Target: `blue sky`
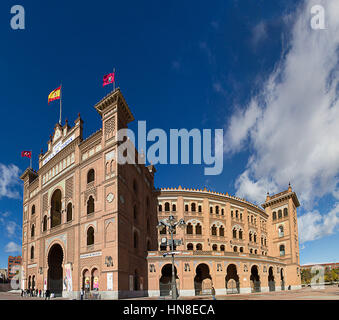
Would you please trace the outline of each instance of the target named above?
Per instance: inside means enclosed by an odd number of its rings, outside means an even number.
[[[0,267],[7,266],[7,256],[21,253],[15,251],[21,243],[22,205],[22,187],[18,177],[30,163],[19,155],[22,150],[33,150],[33,167],[38,170],[38,154],[47,148],[47,140],[59,118],[59,102],[47,103],[47,94],[63,83],[63,121],[67,118],[72,124],[79,111],[84,121],[84,137],[88,136],[101,126],[100,118],[93,107],[111,88],[102,88],[102,76],[115,68],[117,82],[137,120],[147,120],[147,129],[160,128],[168,132],[170,128],[220,128],[224,129],[224,170],[219,176],[204,176],[203,165],[157,165],[156,187],[174,186],[203,187],[240,196],[261,204],[267,192],[278,192],[287,188],[289,180],[301,201],[300,215],[301,263],[339,261],[338,206],[339,193],[337,187],[339,167],[338,135],[335,122],[339,120],[338,106],[336,100],[338,36],[334,36],[339,20],[339,11],[326,1],[265,0],[257,1],[213,1],[207,5],[206,1],[101,1],[94,5],[92,1],[0,1],[0,34],[3,44],[0,51],[1,133],[0,185]],[[326,30],[312,31],[308,22],[311,18],[309,7],[315,3],[323,3],[328,24]],[[10,8],[17,3],[25,7],[25,30],[12,30],[10,26]],[[136,130],[136,123],[131,123],[131,128]]]

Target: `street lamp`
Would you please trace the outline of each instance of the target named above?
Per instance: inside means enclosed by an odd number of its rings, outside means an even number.
[[[172,299],[176,300],[177,298],[177,291],[175,275],[174,255],[175,255],[174,251],[174,247],[173,234],[176,229],[177,226],[181,228],[184,228],[186,224],[183,218],[178,221],[176,221],[174,216],[170,215],[167,219],[163,219],[159,221],[157,227],[160,231],[167,227],[169,232],[171,235],[172,265]]]

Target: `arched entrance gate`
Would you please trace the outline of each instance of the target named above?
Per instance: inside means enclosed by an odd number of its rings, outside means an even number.
[[[172,291],[172,266],[171,264],[167,264],[163,266],[162,271],[162,275],[159,281],[160,296],[170,296]],[[177,270],[175,266],[175,274],[177,290],[177,295],[178,297],[180,292],[179,287],[179,279],[177,275]]]
[[[49,292],[54,293],[54,295],[60,296],[62,294],[63,286],[63,269],[62,265],[63,259],[63,251],[60,245],[58,244],[54,244],[49,251],[48,258],[48,275],[47,288],[51,291]]]
[[[197,266],[196,271],[196,275],[194,279],[195,295],[210,295],[212,292],[212,279],[210,275],[209,268],[207,264],[202,263]]]
[[[235,294],[240,293],[240,286],[239,277],[237,273],[237,269],[235,265],[234,264],[230,264],[227,268],[227,271],[225,279],[226,290],[227,294]]]
[[[251,286],[251,291],[252,293],[259,292],[261,291],[260,282],[260,278],[258,270],[258,268],[255,264],[253,267],[252,265],[251,272],[250,280]]]

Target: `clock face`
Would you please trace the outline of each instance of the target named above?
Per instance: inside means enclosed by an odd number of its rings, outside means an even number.
[[[114,198],[114,195],[111,193],[110,192],[107,196],[107,200],[110,204],[113,200]]]

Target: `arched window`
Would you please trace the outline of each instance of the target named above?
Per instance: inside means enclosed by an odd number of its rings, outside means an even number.
[[[216,206],[215,209],[215,213],[218,214],[219,214],[219,206]]]
[[[274,210],[273,215],[273,220],[276,220],[277,216],[276,217],[276,212]]]
[[[215,225],[213,225],[211,229],[211,234],[215,236],[217,235],[217,229]]]
[[[162,205],[160,204],[158,208],[160,209],[158,209],[160,213],[161,211],[162,213]]]
[[[240,213],[240,220],[244,219],[243,218],[242,213]]]
[[[232,231],[233,235],[233,239],[236,239],[237,237],[237,230],[234,228]]]
[[[240,247],[240,251],[242,254],[243,250],[243,247]]]
[[[202,249],[202,244],[198,243],[196,246],[196,250],[197,250],[201,251]]]
[[[33,205],[31,211],[31,215],[34,215],[35,213],[35,205]]]
[[[176,204],[173,204],[172,207],[172,211],[175,212],[176,212]]]
[[[231,212],[231,218],[233,218],[234,217],[233,210]]]
[[[254,220],[253,222],[253,215],[251,215],[251,222],[253,225]]]
[[[31,237],[34,237],[35,233],[35,228],[34,223],[31,227]]]
[[[284,245],[280,245],[279,249],[280,253],[280,256],[284,256],[285,254],[285,246]]]
[[[95,173],[94,169],[90,169],[87,174],[87,183],[90,183],[94,181],[95,179]]]
[[[213,207],[211,205],[210,210],[211,215],[213,212]]]
[[[139,248],[138,247],[138,235],[136,230],[134,233],[134,239],[133,244],[135,249]]]
[[[258,235],[254,234],[254,241],[256,244],[257,240],[257,236]]]
[[[44,233],[47,229],[47,215],[45,215],[43,219],[43,231]]]
[[[194,212],[196,211],[196,204],[195,203],[191,203],[191,211]]]
[[[166,212],[170,211],[170,206],[169,202],[166,202],[165,205],[165,210]]]
[[[283,226],[279,226],[278,230],[279,232],[279,237],[283,237],[284,235],[284,230]]]
[[[220,251],[225,251],[225,246],[223,245],[220,246]]]
[[[61,209],[62,207],[61,202],[62,194],[61,196],[61,191],[62,190],[58,189],[54,191],[54,192],[51,199],[51,228],[52,228],[61,224]]]
[[[68,203],[67,208],[67,222],[72,220],[72,203]]]
[[[221,211],[221,215],[224,215],[224,209],[222,207]]]
[[[222,225],[219,229],[219,236],[224,236],[224,229]]]
[[[89,227],[87,231],[87,243],[88,247],[89,245],[93,245],[94,243],[94,229],[93,227]]]
[[[283,209],[284,215],[284,217],[288,216],[288,212],[287,208],[285,208]]]
[[[193,245],[194,244],[191,243],[187,244],[187,250],[193,250]]]
[[[30,255],[30,259],[34,259],[34,246],[32,246],[31,249]]]
[[[213,244],[212,249],[213,251],[217,251],[217,245],[215,244]]]
[[[196,227],[195,228],[196,233],[195,231],[195,233],[201,235],[202,233],[202,225],[201,227],[200,223],[197,223]]]
[[[236,210],[235,214],[236,212],[236,218],[237,220],[239,216],[238,215],[238,210]]]
[[[87,214],[90,214],[94,212],[94,198],[91,196],[90,196],[87,202]]]
[[[188,223],[186,229],[187,227],[187,229],[186,233],[189,234],[193,234],[193,227],[191,223]]]
[[[243,239],[243,231],[241,230],[239,230],[239,239]]]
[[[264,241],[264,245],[267,246],[267,242],[265,237]]]
[[[278,219],[281,219],[282,217],[282,211],[280,210],[278,210]]]
[[[250,249],[250,253],[253,254],[253,249]]]
[[[257,254],[257,249],[255,249],[254,253]]]
[[[189,211],[189,207],[187,203],[185,206],[185,212],[188,212]]]
[[[250,231],[249,236],[249,241],[252,241],[252,233]]]
[[[234,246],[233,249],[234,252],[237,252],[237,246]]]
[[[202,206],[200,204],[198,207],[198,212],[202,212]]]

